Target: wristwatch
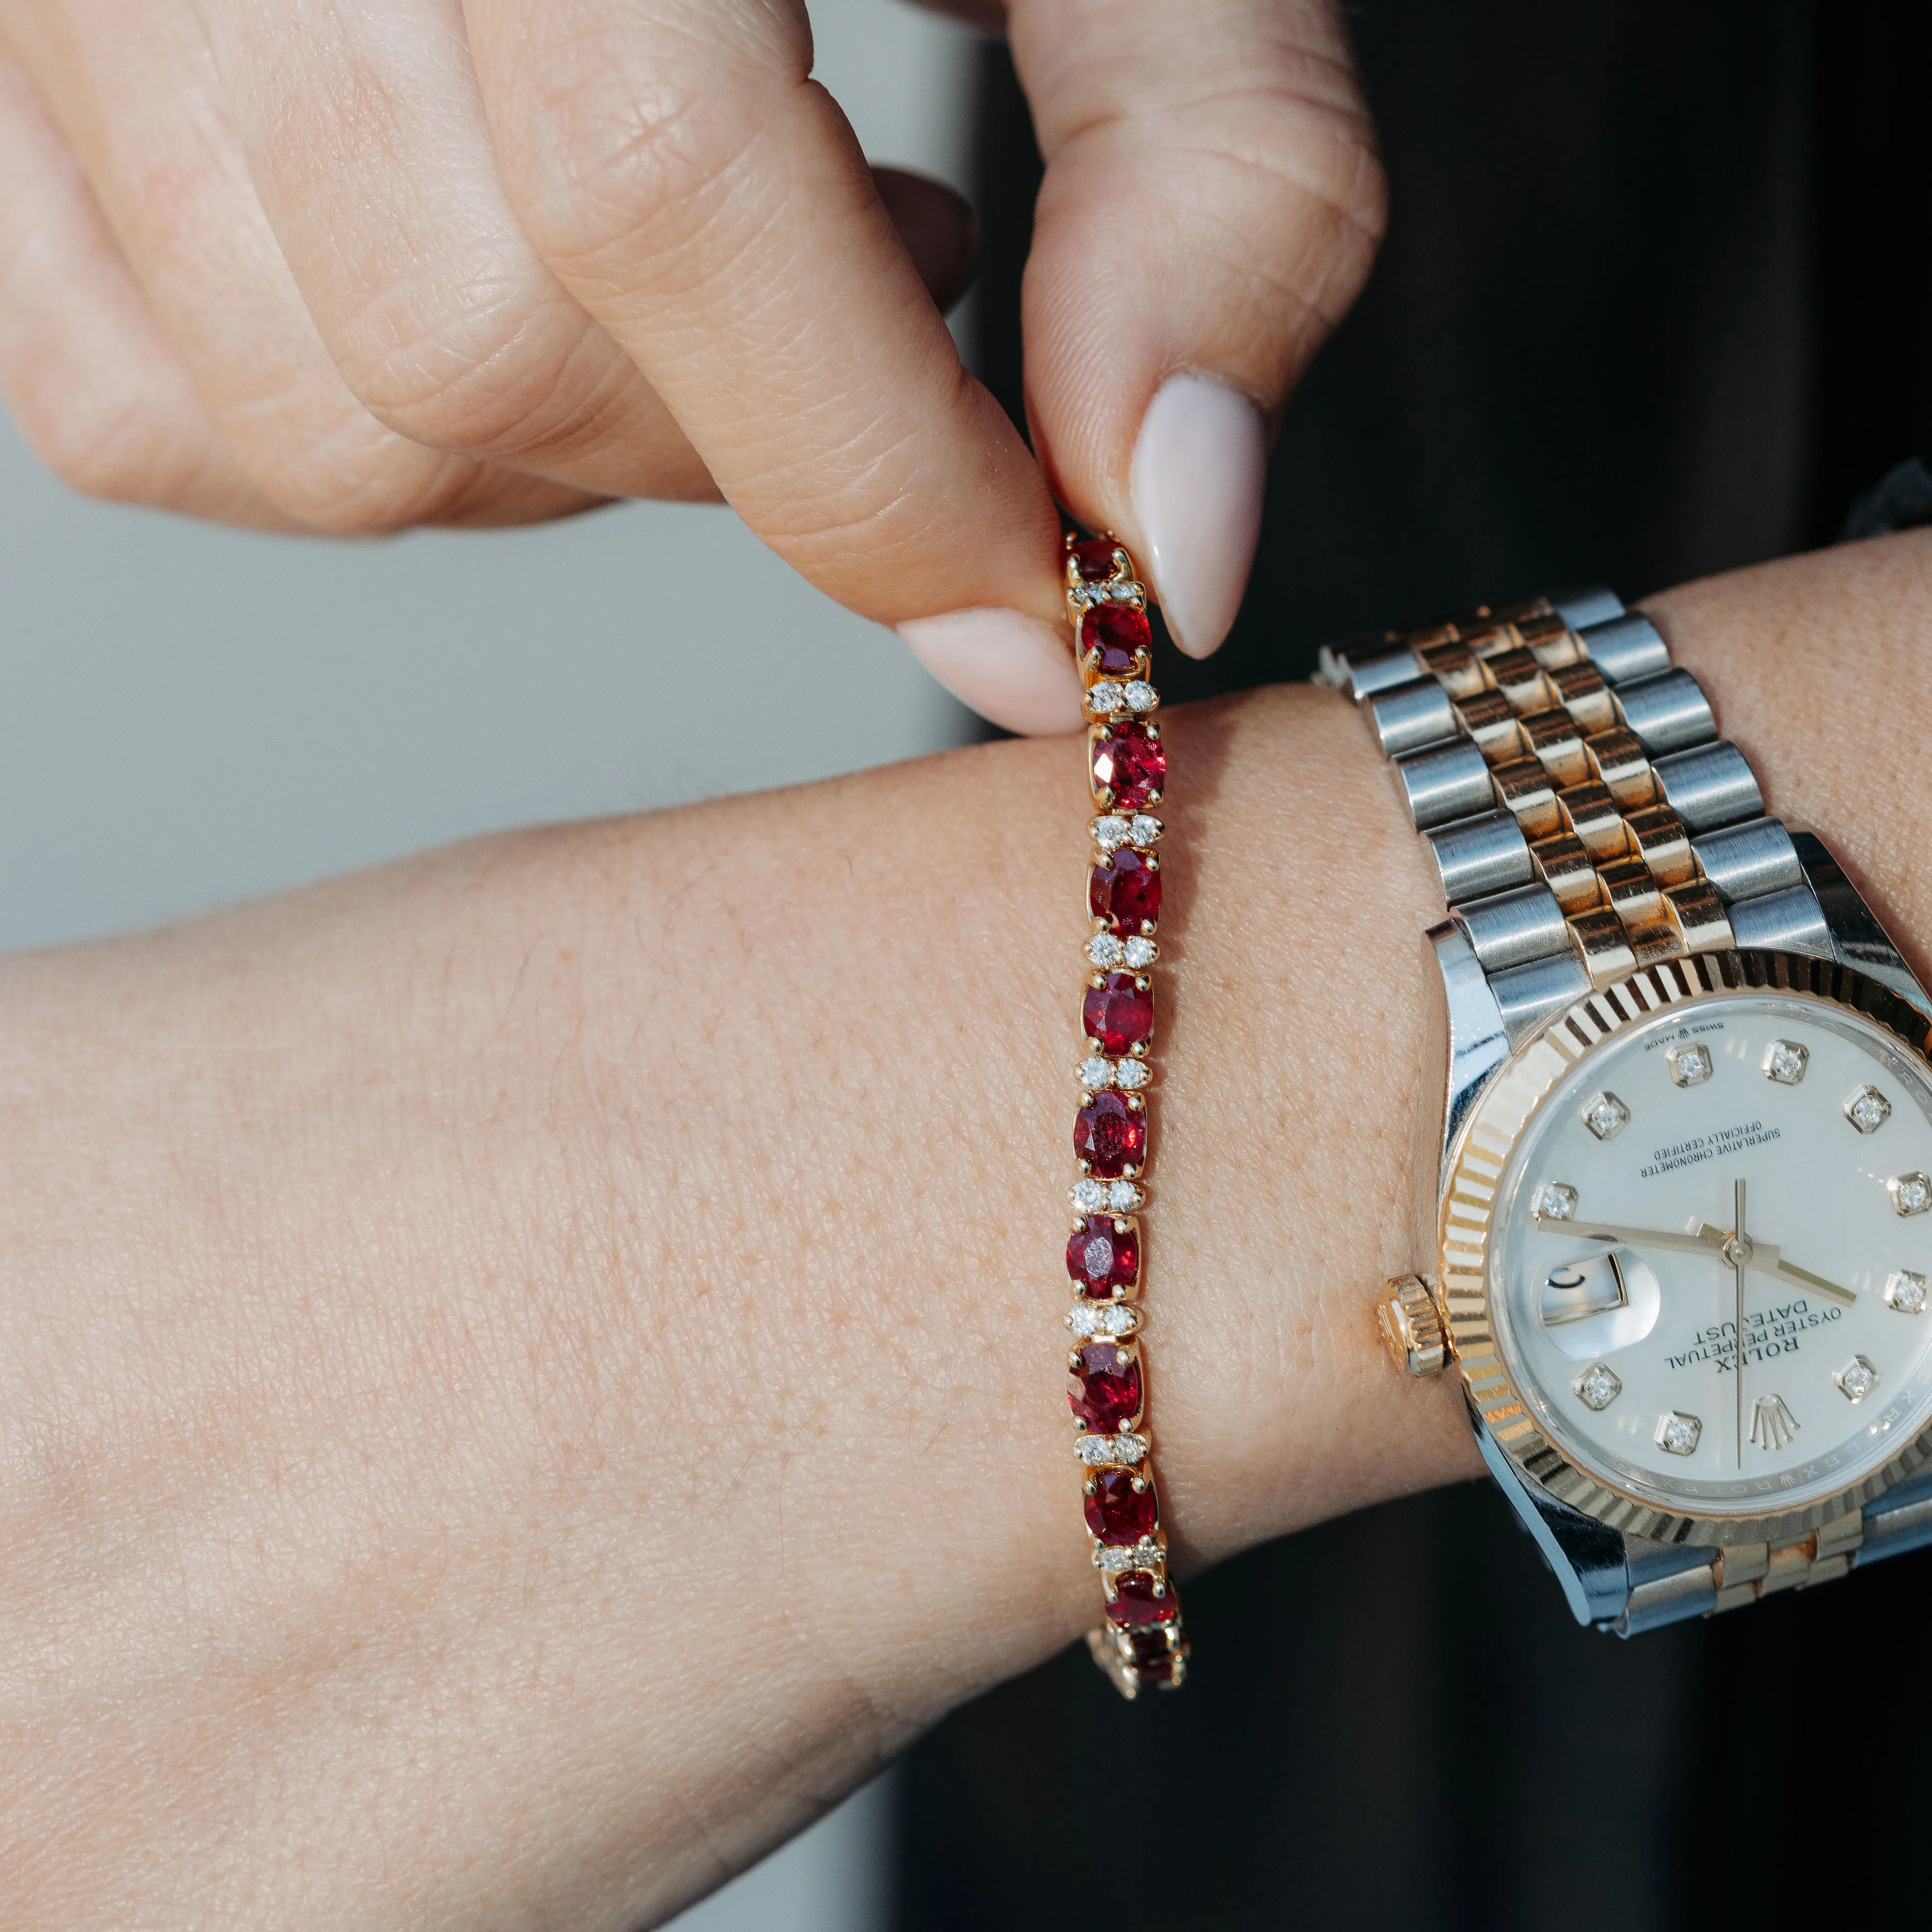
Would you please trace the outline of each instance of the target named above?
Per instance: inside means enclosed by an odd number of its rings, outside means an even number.
[[[1395,1360],[1416,1376],[1456,1366],[1482,1454],[1583,1622],[1624,1636],[1820,1582],[1932,1540],[1932,1002],[1820,838],[1766,815],[1756,778],[1652,621],[1600,589],[1525,602],[1324,651],[1319,678],[1354,697],[1384,754],[1441,884],[1448,917],[1426,935],[1442,983],[1443,1114],[1427,1150],[1417,1251],[1433,1264],[1385,1288],[1378,1315]]]

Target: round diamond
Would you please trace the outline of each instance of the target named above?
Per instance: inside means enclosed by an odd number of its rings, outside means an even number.
[[[1668,1453],[1687,1456],[1695,1451],[1701,1431],[1700,1419],[1679,1413],[1673,1413],[1664,1418],[1658,1435],[1658,1444]]]
[[[1896,1178],[1889,1184],[1896,1211],[1902,1216],[1917,1215],[1932,1207],[1932,1180],[1923,1173],[1917,1172]]]
[[[1140,970],[1155,962],[1159,949],[1154,941],[1143,936],[1136,935],[1128,938],[1122,946],[1121,956],[1126,965],[1131,970]]]
[[[1630,1118],[1628,1109],[1613,1093],[1604,1092],[1595,1095],[1585,1106],[1582,1114],[1583,1123],[1599,1140],[1609,1140],[1621,1130]]]
[[[1121,686],[1111,680],[1102,680],[1093,686],[1088,694],[1087,702],[1090,710],[1098,715],[1110,713],[1120,708],[1124,700]]]
[[[1142,1197],[1140,1189],[1131,1181],[1116,1180],[1109,1184],[1108,1190],[1108,1205],[1116,1213],[1130,1212],[1142,1204]]]
[[[1075,1184],[1070,1192],[1072,1204],[1076,1209],[1086,1213],[1097,1212],[1105,1208],[1108,1203],[1109,1190],[1104,1184],[1089,1179],[1084,1179]]]
[[[1136,814],[1131,820],[1130,842],[1137,847],[1144,848],[1156,842],[1161,836],[1164,829],[1161,820],[1156,817],[1144,814]]]
[[[1095,965],[1104,968],[1120,964],[1126,956],[1126,950],[1120,939],[1114,934],[1102,932],[1094,935],[1088,941],[1086,950],[1089,957]]]
[[[1100,817],[1094,822],[1093,830],[1096,842],[1103,851],[1112,853],[1118,848],[1130,842],[1133,836],[1129,821],[1125,818],[1109,814]]]
[[[1145,1063],[1130,1058],[1124,1058],[1115,1064],[1112,1072],[1112,1084],[1126,1090],[1138,1090],[1145,1085],[1150,1076],[1150,1070]]]
[[[1112,1070],[1107,1060],[1094,1055],[1083,1060],[1079,1067],[1078,1076],[1082,1085],[1090,1090],[1096,1090],[1108,1085],[1112,1079]]]
[[[1888,1118],[1892,1109],[1888,1099],[1876,1088],[1868,1086],[1861,1088],[1846,1102],[1844,1109],[1846,1118],[1862,1135],[1875,1132]]]
[[[1563,1184],[1552,1183],[1546,1184],[1538,1198],[1535,1212],[1543,1219],[1565,1221],[1574,1217],[1578,1198],[1576,1190]]]
[[[1153,710],[1159,701],[1154,686],[1144,680],[1135,680],[1126,683],[1123,688],[1123,696],[1126,708],[1135,712],[1144,712]]]
[[[1133,602],[1142,593],[1142,587],[1138,583],[1130,580],[1114,582],[1108,586],[1108,595],[1115,602],[1126,603]]]
[[[1781,1084],[1797,1084],[1803,1079],[1808,1059],[1808,1049],[1796,1043],[1780,1040],[1774,1042],[1767,1058],[1766,1071],[1771,1078]]]
[[[1590,1409],[1600,1412],[1608,1406],[1622,1390],[1621,1381],[1607,1365],[1600,1362],[1592,1365],[1574,1384],[1576,1394]]]

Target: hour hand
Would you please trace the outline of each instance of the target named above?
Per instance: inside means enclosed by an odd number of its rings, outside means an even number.
[[[1726,1236],[1707,1227],[1694,1234],[1622,1226],[1580,1218],[1565,1219],[1547,1216],[1538,1210],[1532,1217],[1540,1231],[1588,1240],[1603,1240],[1636,1248],[1651,1248],[1696,1254],[1720,1259]]]

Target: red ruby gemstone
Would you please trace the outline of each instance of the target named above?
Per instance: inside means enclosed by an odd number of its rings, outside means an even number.
[[[1069,1406],[1094,1434],[1113,1434],[1131,1425],[1142,1405],[1140,1366],[1132,1354],[1114,1342],[1089,1342],[1076,1350],[1077,1365],[1069,1374]]]
[[[1097,674],[1112,679],[1132,676],[1138,668],[1140,656],[1150,648],[1150,628],[1146,615],[1128,605],[1108,604],[1094,606],[1084,614],[1080,629],[1083,652],[1100,651]]]
[[[1085,1516],[1090,1532],[1108,1545],[1131,1546],[1152,1532],[1156,1521],[1156,1497],[1151,1481],[1144,1478],[1142,1488],[1135,1490],[1133,1473],[1123,1468],[1096,1472],[1094,1492],[1085,1498]]]
[[[1103,974],[1102,985],[1088,988],[1083,1002],[1083,1024],[1086,1034],[1108,1054],[1117,1058],[1130,1052],[1134,1045],[1150,1040],[1153,1017],[1153,998],[1150,987],[1142,990],[1132,974],[1118,972]]]
[[[1121,846],[1093,868],[1090,879],[1089,902],[1091,915],[1106,920],[1114,932],[1138,935],[1145,926],[1157,923],[1162,899],[1162,882],[1160,872],[1150,866],[1147,856],[1130,847]]]
[[[1165,1595],[1154,1594],[1155,1578],[1144,1571],[1130,1571],[1121,1575],[1117,1581],[1115,1598],[1106,1606],[1108,1618],[1118,1625],[1132,1628],[1156,1624],[1171,1618],[1178,1612],[1178,1602],[1171,1586]]]
[[[1076,1159],[1086,1162],[1091,1174],[1102,1178],[1118,1178],[1129,1166],[1138,1168],[1144,1164],[1147,1133],[1146,1114],[1130,1107],[1126,1096],[1111,1090],[1094,1094],[1078,1112],[1072,1140]]]
[[[1090,752],[1093,783],[1097,792],[1112,788],[1114,808],[1123,811],[1138,811],[1150,803],[1165,784],[1167,763],[1164,747],[1143,724],[1128,723],[1118,725],[1093,742]]]
[[[1117,1232],[1112,1217],[1097,1214],[1086,1217],[1070,1238],[1066,1248],[1066,1266],[1070,1279],[1081,1287],[1086,1298],[1103,1301],[1113,1299],[1117,1291],[1131,1288],[1138,1278],[1139,1262],[1137,1235],[1131,1226]]]
[[[1090,539],[1073,544],[1069,553],[1075,561],[1078,577],[1084,582],[1102,582],[1110,579],[1114,574],[1114,554],[1118,547],[1112,539]]]
[[[1130,1640],[1136,1666],[1143,1681],[1164,1682],[1172,1675],[1173,1658],[1164,1629],[1134,1631]]]

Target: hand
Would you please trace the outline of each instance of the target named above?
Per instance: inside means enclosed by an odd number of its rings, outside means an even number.
[[[1010,27],[1048,164],[1024,297],[1030,412],[1040,462],[959,359],[914,257],[956,283],[968,217],[948,190],[871,173],[836,104],[810,80],[812,38],[802,0],[0,0],[0,386],[44,459],[89,493],[268,527],[362,534],[421,524],[515,524],[568,514],[608,496],[726,497],[775,550],[854,611],[902,627],[924,662],[988,714],[1020,729],[1070,728],[1079,712],[1063,623],[1054,489],[1077,514],[1133,542],[1185,648],[1211,652],[1234,615],[1258,519],[1267,422],[1365,278],[1384,218],[1381,172],[1334,0],[1013,0]]]

